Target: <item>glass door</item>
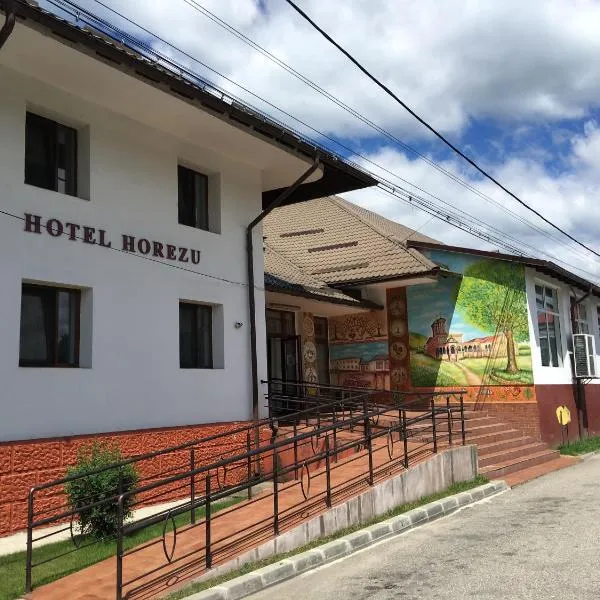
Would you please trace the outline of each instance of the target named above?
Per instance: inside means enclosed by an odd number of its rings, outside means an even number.
[[[295,331],[295,314],[291,312],[268,309],[266,313],[267,319],[267,350],[268,374],[271,381],[271,390],[274,394],[283,396],[283,400],[279,402],[277,407],[271,407],[279,411],[294,412],[302,409],[294,401],[294,397],[298,396],[300,391],[299,386],[290,384],[300,381],[300,353],[299,349],[300,343],[300,338]]]

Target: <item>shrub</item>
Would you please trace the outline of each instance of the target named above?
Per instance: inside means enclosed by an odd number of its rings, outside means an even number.
[[[66,483],[65,488],[71,508],[78,511],[80,533],[92,535],[99,538],[114,536],[117,532],[118,514],[116,498],[119,494],[132,490],[138,482],[138,475],[134,466],[129,464],[85,476]],[[118,446],[95,442],[91,445],[83,448],[78,453],[76,465],[67,471],[67,476],[80,475],[122,461],[123,457]],[[134,500],[134,495],[125,498],[123,504],[124,518],[129,518],[132,513],[131,507]],[[114,501],[108,501],[85,509],[87,505],[114,497]]]

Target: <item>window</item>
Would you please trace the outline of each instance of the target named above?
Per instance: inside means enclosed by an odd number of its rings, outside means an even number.
[[[589,326],[588,319],[587,307],[583,304],[577,304],[574,299],[571,299],[571,303],[573,314],[575,329],[574,333],[589,334],[590,330]]]
[[[295,320],[295,316],[294,312],[276,310],[272,309],[266,309],[266,321],[267,337],[290,337],[296,335]]]
[[[180,367],[190,369],[213,369],[212,337],[212,306],[180,302],[179,307],[180,337]]]
[[[23,284],[22,289],[21,310],[19,366],[54,367],[79,367],[79,360],[80,294],[79,290],[57,288],[28,284]]]
[[[27,112],[26,119],[25,162],[25,183],[38,187],[74,196],[77,195],[77,130],[41,116]]]
[[[208,184],[208,177],[193,170],[180,165],[178,168],[178,222],[181,224],[209,231],[209,225]]]
[[[541,285],[535,285],[536,297],[537,321],[540,346],[542,366],[558,367],[562,365],[562,353],[560,319],[558,304],[558,295],[556,289]]]
[[[330,383],[329,362],[329,347],[328,322],[327,318],[321,317],[314,317],[315,344],[316,346],[316,357],[318,380],[319,384],[326,385]]]

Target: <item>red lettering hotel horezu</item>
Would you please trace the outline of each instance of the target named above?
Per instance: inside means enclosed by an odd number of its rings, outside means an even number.
[[[55,238],[65,236],[71,241],[79,240],[87,244],[111,248],[113,243],[107,238],[106,230],[68,222],[64,223],[56,218],[48,219],[44,222],[41,216],[25,213],[24,218],[25,224],[24,231],[37,234],[45,233]],[[136,239],[133,235],[121,234],[122,244],[121,250],[132,253],[138,253],[142,255],[151,255],[155,257],[186,263],[199,264],[201,255],[199,250],[187,248],[145,238]]]

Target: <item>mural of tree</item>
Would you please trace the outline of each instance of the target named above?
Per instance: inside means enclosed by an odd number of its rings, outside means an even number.
[[[494,260],[483,260],[472,264],[465,269],[456,304],[456,308],[461,312],[466,321],[477,328],[497,334],[504,333],[507,345],[507,361],[506,372],[515,373],[519,371],[515,349],[515,342],[528,341],[528,326],[524,268],[520,265]]]

